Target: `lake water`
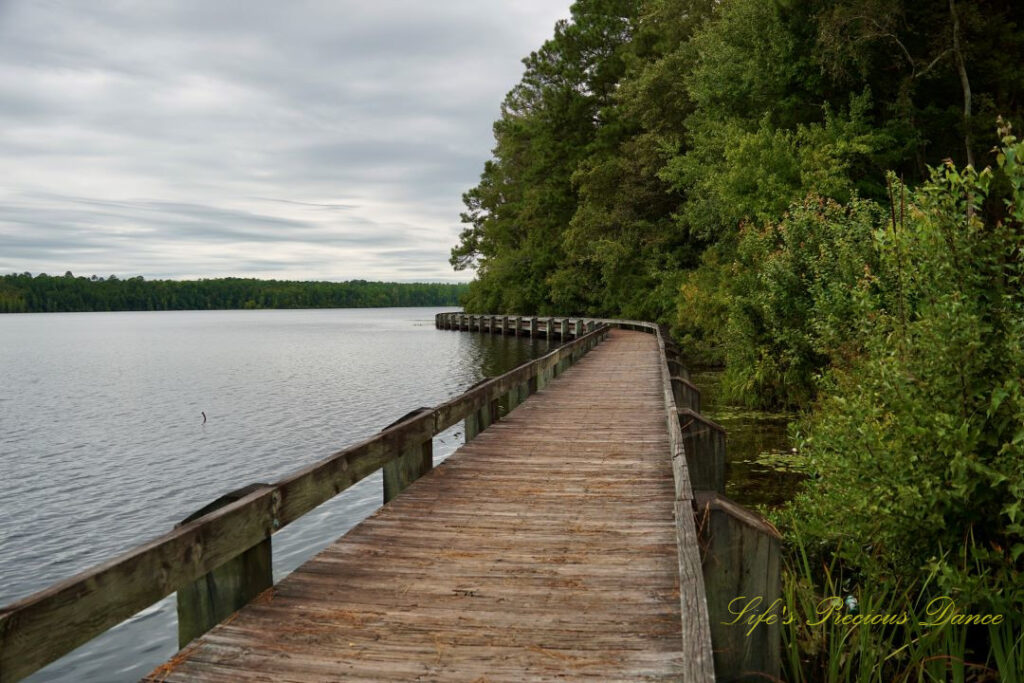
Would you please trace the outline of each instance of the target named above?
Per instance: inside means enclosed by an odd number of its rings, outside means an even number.
[[[501,373],[549,349],[547,341],[435,330],[434,314],[446,309],[388,309],[142,312],[0,315],[0,577],[0,607],[171,529],[182,518],[228,491],[253,482],[269,482],[374,433],[416,407],[438,405],[483,378]],[[175,604],[172,595],[35,675],[30,681],[135,681],[177,651]],[[274,578],[280,578],[380,506],[382,493],[379,472],[274,536]],[[459,426],[435,438],[435,460],[443,459],[462,442]]]

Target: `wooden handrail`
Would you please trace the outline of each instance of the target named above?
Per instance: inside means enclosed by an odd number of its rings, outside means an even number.
[[[402,456],[403,452],[482,410],[522,385],[535,388],[581,357],[607,335],[608,326],[601,325],[540,357],[479,385],[431,409],[421,411],[367,439],[347,447],[272,484],[261,487],[136,548],[0,609],[0,683],[20,680],[175,591],[203,577],[267,539],[282,528],[379,469]]]

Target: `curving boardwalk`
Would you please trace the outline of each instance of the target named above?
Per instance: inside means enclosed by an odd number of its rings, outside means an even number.
[[[658,343],[654,335],[614,329],[603,343],[335,543],[151,674],[148,681],[223,681],[422,680],[507,681],[588,678],[601,681],[686,678],[689,663],[684,660],[673,480]]]

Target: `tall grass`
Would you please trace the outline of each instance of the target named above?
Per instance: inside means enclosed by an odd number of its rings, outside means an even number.
[[[857,574],[844,567],[830,552],[829,559],[814,557],[797,534],[790,534],[782,580],[785,616],[782,628],[784,679],[796,683],[882,683],[925,682],[976,683],[995,681],[1024,683],[1024,636],[1019,615],[1006,614],[1004,622],[998,626],[929,625],[928,602],[941,594],[934,587],[935,572],[920,576],[914,571],[906,575],[920,578],[893,578],[883,583],[862,585]],[[859,615],[864,618],[874,615],[890,615],[890,623],[862,624],[841,624],[838,618]],[[960,606],[964,612],[971,613],[967,606]]]

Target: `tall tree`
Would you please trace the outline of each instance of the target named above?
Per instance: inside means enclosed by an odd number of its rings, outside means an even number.
[[[638,7],[638,0],[581,0],[572,6],[570,20],[556,23],[554,37],[523,61],[526,67],[522,81],[507,95],[494,128],[496,142],[493,159],[486,164],[479,185],[463,195],[467,210],[462,217],[467,226],[452,252],[451,263],[457,270],[475,266],[478,274],[466,303],[471,308],[530,313],[552,310],[548,279],[566,258],[560,240],[576,209],[577,196],[571,178],[604,123],[602,114],[610,102],[625,66],[620,51],[630,40]]]

